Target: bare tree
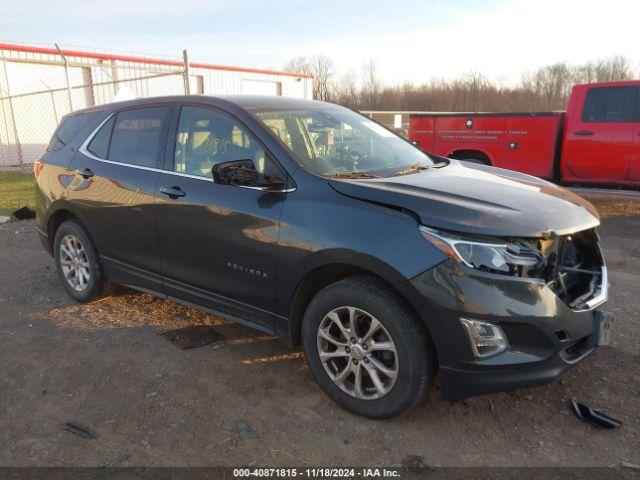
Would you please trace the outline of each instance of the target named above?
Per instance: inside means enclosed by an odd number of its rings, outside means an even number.
[[[333,62],[328,57],[318,54],[311,57],[301,56],[292,58],[284,65],[284,70],[288,72],[311,74],[313,75],[313,98],[324,101],[330,100],[332,86],[331,84],[334,73]]]
[[[299,56],[291,59],[286,63],[284,67],[284,71],[288,72],[310,74],[311,72],[310,62],[306,56]]]
[[[357,75],[355,71],[351,70],[340,77],[337,82],[333,83],[332,86],[331,100],[348,107],[353,108],[358,106],[360,94]]]
[[[600,59],[596,64],[596,81],[614,81],[631,79],[634,76],[627,58],[620,56],[615,56],[605,59]]]
[[[623,80],[632,78],[640,72],[634,71],[627,58],[615,56],[577,65],[558,63],[545,66],[523,74],[518,85],[510,86],[503,82],[493,82],[478,72],[471,72],[452,80],[434,78],[423,84],[415,85],[410,82],[394,85],[383,86],[378,76],[378,64],[373,60],[364,63],[360,79],[353,70],[336,79],[332,62],[326,57],[316,55],[311,57],[297,57],[288,62],[284,69],[314,74],[314,97],[323,100],[330,100],[349,107],[367,110],[475,111],[494,111],[499,112],[522,111],[560,110],[565,108],[573,84],[580,83]]]
[[[377,62],[373,59],[371,59],[364,64],[363,73],[362,98],[367,109],[375,110],[379,104],[378,97],[381,90],[381,83],[378,77],[378,67]]]
[[[334,72],[333,62],[328,57],[321,55],[314,55],[310,60],[310,64],[311,72],[314,76],[313,83],[313,94],[314,98],[322,101],[326,101],[330,100],[332,79]]]

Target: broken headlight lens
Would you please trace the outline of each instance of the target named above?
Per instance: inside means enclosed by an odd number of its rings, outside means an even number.
[[[420,226],[420,231],[423,237],[443,253],[456,261],[472,268],[499,273],[517,275],[521,274],[523,268],[530,268],[538,265],[545,260],[541,253],[522,242],[514,241],[506,241],[501,239],[489,240],[482,240],[467,238],[451,233],[445,233],[431,228]]]

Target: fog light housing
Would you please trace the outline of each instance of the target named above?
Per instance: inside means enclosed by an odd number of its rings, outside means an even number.
[[[503,329],[492,323],[473,319],[459,318],[465,328],[470,341],[472,351],[475,357],[483,359],[496,355],[506,350],[508,346],[508,341]]]

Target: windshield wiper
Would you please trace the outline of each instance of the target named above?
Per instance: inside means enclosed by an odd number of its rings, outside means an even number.
[[[353,172],[341,172],[329,175],[330,178],[369,178],[367,179],[375,178],[379,178],[379,177],[368,172],[363,172],[355,171]]]
[[[420,171],[426,170],[432,168],[431,166],[420,163],[421,164],[418,164],[412,165],[401,170],[395,173],[393,176],[397,176],[404,175]]]

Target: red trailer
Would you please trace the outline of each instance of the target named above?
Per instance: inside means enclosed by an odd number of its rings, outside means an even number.
[[[410,116],[409,137],[424,150],[441,156],[484,163],[525,173],[563,183],[627,186],[640,186],[640,81],[626,81],[573,86],[567,112],[511,113],[440,113],[414,114]]]

